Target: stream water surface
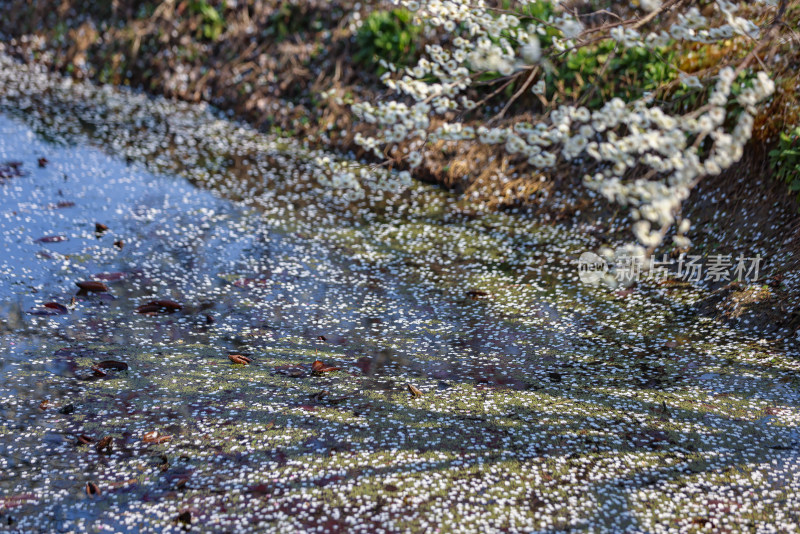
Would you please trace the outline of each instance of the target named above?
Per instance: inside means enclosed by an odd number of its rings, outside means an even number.
[[[789,531],[799,524],[798,348],[786,339],[763,339],[698,316],[693,305],[705,295],[698,287],[645,285],[624,292],[580,285],[574,260],[599,245],[594,235],[510,213],[486,213],[445,192],[307,146],[301,141],[258,133],[207,108],[57,78],[0,57],[0,525],[19,532],[297,531],[528,532],[572,529],[596,532],[723,531]],[[79,291],[76,282],[103,282],[108,291]],[[231,353],[250,358],[248,366],[232,363]]]

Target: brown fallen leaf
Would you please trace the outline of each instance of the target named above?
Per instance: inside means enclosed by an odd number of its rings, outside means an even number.
[[[91,369],[93,372],[94,376],[102,378],[107,377],[108,373],[107,373],[96,365],[91,367]]]
[[[162,435],[157,431],[150,431],[152,432],[145,433],[142,440],[145,443],[149,443],[158,444],[167,442],[172,439],[172,435]]]
[[[87,495],[92,496],[97,496],[101,494],[101,491],[95,482],[87,482],[86,485],[85,490]]]
[[[364,374],[368,374],[370,369],[372,365],[372,358],[365,356],[358,359],[355,364]]]
[[[84,434],[80,434],[77,438],[79,444],[89,444],[95,442],[94,438]]]
[[[129,368],[128,364],[124,362],[113,360],[105,360],[96,364],[95,367],[102,369],[110,369],[120,371],[124,371]]]
[[[320,374],[328,372],[337,371],[342,369],[340,367],[336,367],[328,366],[321,361],[317,360],[312,363],[311,368],[313,374]]]
[[[70,310],[65,306],[56,302],[48,302],[44,304],[43,303],[43,307],[56,311],[61,314],[67,314]]]
[[[28,311],[29,314],[33,315],[48,316],[63,315],[69,313],[69,309],[65,306],[59,303],[55,302],[47,302],[40,306],[35,307]]]
[[[99,237],[109,229],[107,225],[97,222],[95,224],[95,234]]]
[[[467,290],[466,295],[474,300],[477,300],[484,297],[488,297],[489,293],[485,291],[481,290]]]
[[[324,341],[326,341],[326,337],[322,335],[319,335],[317,338],[317,340]]]
[[[154,304],[145,304],[136,308],[136,313],[148,315],[154,315],[160,313],[162,310],[162,308]]]
[[[171,311],[177,311],[182,309],[183,305],[179,303],[172,300],[166,299],[159,300],[153,301],[151,303],[155,304],[161,307]]]
[[[59,311],[40,306],[29,309],[27,313],[31,315],[40,316],[52,316],[63,315]]]
[[[101,454],[104,453],[111,453],[113,449],[113,436],[106,436],[97,443],[95,447],[96,451]]]
[[[145,314],[162,313],[173,313],[182,309],[183,308],[182,304],[176,302],[171,300],[164,299],[162,300],[157,300],[151,301],[143,305],[139,306],[136,310],[137,313]]]
[[[175,520],[176,523],[180,523],[186,525],[190,525],[192,520],[191,512],[189,510],[185,510],[178,515]]]
[[[50,401],[48,400],[44,400],[39,404],[39,408],[44,411],[52,405]]]
[[[419,389],[414,386],[410,384],[406,384],[407,389],[412,396],[416,398],[424,396],[423,395],[423,394]]]
[[[84,292],[96,292],[100,293],[104,292],[108,292],[109,288],[105,283],[97,281],[80,281],[75,284]]]
[[[122,240],[118,240],[113,243],[113,245],[116,247],[121,250],[124,246],[124,241]]]
[[[42,168],[46,167],[48,163],[48,160],[44,157],[39,157],[37,161],[39,167]]]
[[[229,354],[228,356],[231,361],[235,364],[245,365],[249,365],[252,361],[249,357],[237,354]]]

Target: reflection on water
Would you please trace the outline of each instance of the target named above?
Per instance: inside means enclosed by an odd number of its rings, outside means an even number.
[[[193,187],[180,178],[156,176],[135,165],[122,162],[91,148],[75,146],[57,148],[42,141],[22,125],[0,115],[0,160],[13,158],[22,161],[26,174],[4,188],[0,229],[6,254],[0,264],[0,297],[6,306],[5,327],[16,334],[69,342],[101,342],[140,347],[173,342],[213,344],[228,349],[267,347],[278,339],[294,336],[315,340],[319,335],[356,357],[370,357],[369,374],[400,367],[440,379],[460,378],[471,372],[486,374],[488,380],[503,380],[507,370],[526,365],[523,355],[538,343],[530,334],[494,327],[474,314],[481,304],[447,301],[413,289],[388,273],[365,269],[318,241],[305,239],[264,223],[260,215]],[[154,318],[133,313],[138,304],[165,297],[185,304],[181,313]],[[63,316],[31,316],[24,312],[49,301],[71,304],[70,313]],[[75,281],[100,279],[110,288],[110,292],[76,296]],[[42,243],[41,236],[64,235],[63,241]],[[110,228],[100,236],[94,230],[98,222]],[[49,163],[43,168],[30,164],[45,156]],[[552,340],[551,334],[539,336],[539,340]],[[113,244],[120,239],[125,243],[122,249]],[[68,207],[53,207],[66,199]]]

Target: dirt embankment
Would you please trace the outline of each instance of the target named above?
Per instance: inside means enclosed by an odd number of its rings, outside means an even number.
[[[243,3],[170,0],[164,2],[55,0],[31,3],[23,0],[6,1],[0,29],[8,51],[24,61],[41,63],[75,77],[142,88],[149,92],[190,101],[206,101],[264,129],[278,128],[315,144],[361,158],[367,156],[352,141],[357,132],[369,133],[366,126],[354,123],[348,104],[353,100],[378,97],[384,92],[375,67],[355,60],[359,52],[355,37],[358,18],[383,5],[379,2],[305,0],[296,2],[269,0]],[[764,289],[742,297],[738,286],[721,284],[716,298],[700,307],[703,312],[728,318],[742,318],[750,310],[755,323],[796,328],[800,290],[800,219],[793,196],[787,193],[786,186],[772,179],[765,147],[776,139],[797,99],[792,79],[779,80],[776,98],[757,122],[754,140],[742,163],[700,185],[687,204],[692,227],[693,254],[761,255]],[[626,210],[586,196],[576,171],[565,164],[544,178],[524,163],[480,145],[443,144],[433,148],[416,178],[453,188],[471,202],[480,201],[488,210],[521,207],[538,213],[544,220],[581,223],[611,236],[628,238]],[[522,97],[499,123],[525,120],[531,104]],[[340,99],[320,99],[321,92],[334,90]],[[656,253],[675,254],[679,251],[668,249]]]

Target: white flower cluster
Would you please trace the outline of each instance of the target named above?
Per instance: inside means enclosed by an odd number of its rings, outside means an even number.
[[[508,13],[496,13],[482,0],[433,0],[424,3],[394,0],[415,12],[419,23],[444,29],[442,44],[427,45],[426,54],[415,66],[395,75],[391,70],[384,75],[384,82],[406,101],[360,102],[351,107],[360,120],[379,126],[377,137],[356,136],[357,143],[381,157],[383,147],[411,140],[420,149],[427,142],[473,140],[490,145],[501,145],[507,153],[522,156],[535,168],[546,169],[560,160],[584,164],[595,170],[584,178],[587,186],[610,200],[632,206],[635,235],[640,244],[650,248],[660,244],[668,228],[678,220],[682,203],[702,176],[718,174],[741,158],[744,145],[751,136],[756,103],[772,94],[775,85],[763,71],[734,98],[743,109],[731,131],[725,130],[736,74],[732,68],[722,69],[706,105],[686,116],[672,116],[645,99],[627,103],[616,97],[594,112],[579,106],[562,105],[534,124],[517,124],[512,127],[465,126],[451,112],[473,109],[477,104],[463,94],[477,75],[493,72],[502,78],[548,70],[548,60],[542,57],[579,46],[586,27],[577,19],[566,13],[551,16],[548,21],[524,22]],[[662,47],[672,40],[711,42],[739,35],[754,39],[760,32],[753,22],[736,15],[744,5],[718,0],[716,7],[727,24],[714,28],[695,6],[684,9],[668,29],[642,34],[640,26],[630,23],[612,24],[606,35],[626,46]],[[540,39],[550,28],[559,30],[549,50],[542,50]],[[678,225],[677,245],[687,247],[688,220]],[[406,159],[413,169],[424,160],[419,151],[409,151]],[[662,7],[661,2],[645,2],[640,6],[653,17]],[[534,94],[545,95],[544,76],[530,85]],[[704,86],[698,78],[688,77],[683,80],[687,86]],[[434,127],[432,117],[439,118]]]
[[[677,21],[667,29],[642,35],[634,29],[622,26],[617,26],[611,30],[610,37],[625,47],[643,46],[648,47],[658,47],[666,45],[670,40],[711,43],[741,35],[754,39],[759,38],[760,29],[751,21],[735,14],[740,6],[721,0],[716,3],[728,23],[714,27],[710,27],[710,22],[699,10],[696,6],[690,7],[686,12],[678,14]]]

